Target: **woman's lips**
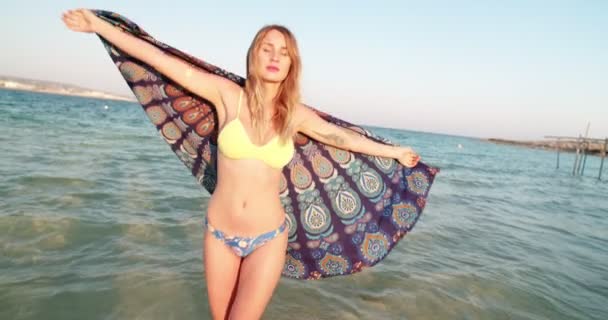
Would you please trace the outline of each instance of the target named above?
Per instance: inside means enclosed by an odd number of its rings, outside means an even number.
[[[267,66],[266,69],[271,72],[278,72],[279,70],[279,68],[274,66]]]

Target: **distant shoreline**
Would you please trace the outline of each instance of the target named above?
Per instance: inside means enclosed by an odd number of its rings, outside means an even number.
[[[74,96],[100,99],[115,100],[133,102],[138,102],[134,97],[128,97],[100,91],[90,89],[62,83],[21,78],[8,76],[0,76],[0,89],[14,90],[52,94],[68,96]]]
[[[58,92],[49,90],[37,90],[17,88],[9,88],[0,86],[0,90],[13,90],[18,91],[31,92],[49,94],[65,96],[83,97],[104,100],[112,100],[121,101],[136,102],[136,100],[132,100],[125,97],[106,96],[102,95],[81,94],[75,93]]]
[[[492,138],[482,139],[483,140],[497,144],[502,144],[519,146],[531,148],[541,149],[556,150],[558,149],[558,145],[555,140],[539,141],[523,141],[502,139]],[[570,152],[576,152],[577,145],[573,142],[569,141],[561,141],[559,144],[559,151]],[[604,143],[590,143],[587,153],[588,154],[601,156]]]

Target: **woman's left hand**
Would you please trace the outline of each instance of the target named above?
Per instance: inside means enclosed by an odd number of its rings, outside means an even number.
[[[398,158],[397,159],[402,165],[410,168],[416,166],[420,160],[420,156],[412,149],[408,147],[400,147],[400,149],[397,154],[398,154]]]

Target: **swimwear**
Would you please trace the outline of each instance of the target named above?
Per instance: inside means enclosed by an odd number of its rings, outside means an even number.
[[[283,223],[276,229],[253,237],[249,237],[231,236],[212,226],[208,221],[207,216],[205,216],[204,222],[205,226],[212,234],[215,238],[222,241],[233,250],[235,254],[241,257],[245,257],[253,252],[253,251],[276,237],[286,229],[287,223],[287,218],[285,218]]]
[[[220,152],[229,158],[234,159],[257,159],[261,160],[270,166],[274,168],[280,169],[292,160],[295,148],[292,140],[283,145],[279,144],[278,135],[273,138],[265,145],[259,146],[252,143],[247,134],[244,127],[239,118],[243,90],[240,91],[237,113],[237,116],[232,120],[226,124],[219,134],[217,141]]]

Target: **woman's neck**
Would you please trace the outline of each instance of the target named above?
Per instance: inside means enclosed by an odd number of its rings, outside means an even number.
[[[278,92],[280,87],[280,83],[270,82],[262,82],[262,88],[263,96],[265,101],[263,102],[265,106],[272,106],[275,98]]]

